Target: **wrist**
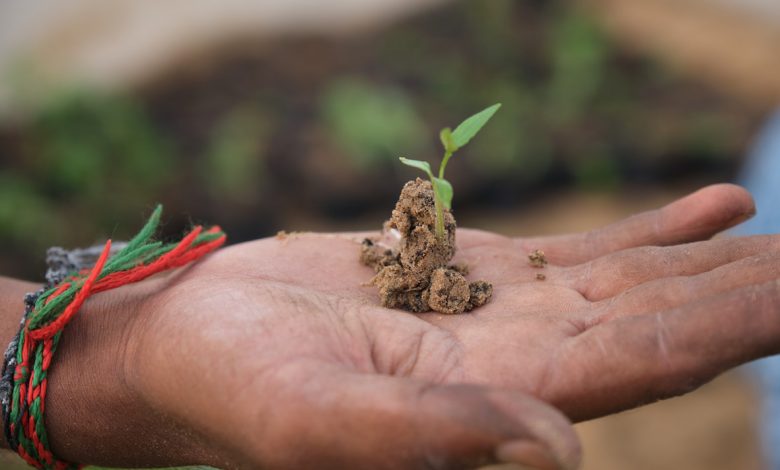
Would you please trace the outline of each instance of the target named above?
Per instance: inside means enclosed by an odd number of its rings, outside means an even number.
[[[3,277],[0,277],[0,347],[4,353],[12,340],[18,333],[25,307],[24,298],[27,293],[33,292],[38,290],[41,286],[36,284]],[[8,448],[9,446],[5,436],[0,439],[0,447],[4,448]]]
[[[66,461],[115,466],[163,466],[199,463],[193,444],[192,433],[150,406],[139,391],[134,351],[136,324],[143,311],[143,302],[149,286],[138,284],[107,291],[91,297],[64,331],[50,371],[45,422],[53,453]]]
[[[47,261],[53,271],[47,272],[48,288],[25,298],[24,329],[10,342],[3,381],[3,411],[9,443],[29,463],[37,468],[79,468],[75,461],[116,466],[146,466],[188,462],[192,439],[183,439],[193,434],[155,411],[141,396],[130,378],[134,377],[130,349],[134,347],[133,326],[141,312],[138,294],[147,288],[122,287],[142,281],[156,274],[189,264],[221,246],[225,241],[226,235],[216,226],[205,231],[197,225],[177,243],[155,242],[152,237],[159,224],[162,206],[158,206],[135,237],[115,250],[108,239],[96,257],[97,247],[74,251],[50,250]],[[8,381],[12,381],[12,395],[8,395]],[[61,358],[57,361],[54,354],[59,350]],[[90,295],[107,292],[98,298]]]

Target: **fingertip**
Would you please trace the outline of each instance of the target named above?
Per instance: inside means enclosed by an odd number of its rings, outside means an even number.
[[[748,191],[737,185],[726,183],[722,183],[705,187],[668,205],[661,211],[660,218],[659,232],[666,233],[664,244],[682,243],[707,239],[752,217],[755,213],[755,205],[752,197]]]
[[[425,399],[417,410],[418,425],[423,434],[433,437],[429,449],[441,455],[448,455],[446,461],[472,462],[482,447],[485,456],[504,463],[515,463],[542,469],[570,469],[579,467],[580,446],[578,438],[569,420],[560,412],[549,405],[523,393],[500,390],[474,385],[454,384],[428,388]]]
[[[549,449],[539,443],[525,440],[513,441],[502,444],[496,449],[496,460],[502,463],[511,463],[518,464],[538,470],[566,470],[566,467],[563,466]]]
[[[579,452],[575,453],[569,453],[564,455],[556,454],[549,448],[537,442],[524,440],[526,441],[513,441],[502,444],[496,449],[496,459],[502,463],[519,464],[526,468],[531,468],[537,470],[575,470],[580,468],[581,460]]]
[[[512,416],[522,424],[526,434],[523,438],[504,441],[496,449],[496,456],[500,461],[530,465],[534,468],[551,468],[572,470],[580,467],[582,451],[579,439],[569,419],[559,410],[533,397],[515,392],[493,390],[488,393],[489,401],[506,416]],[[548,466],[542,466],[546,462]],[[545,456],[549,457],[546,461]]]
[[[708,208],[723,215],[725,222],[730,222],[734,225],[750,218],[756,213],[755,203],[751,194],[744,187],[729,183],[721,183],[705,187],[694,193],[690,196],[700,203],[706,204]]]
[[[549,408],[557,417],[548,412],[544,421],[532,426],[531,431],[538,441],[554,460],[557,466],[552,468],[557,468],[563,470],[574,470],[580,468],[582,457],[582,448],[578,437],[569,419],[556,409]],[[545,468],[534,464],[534,467]],[[503,449],[505,453],[509,449]]]

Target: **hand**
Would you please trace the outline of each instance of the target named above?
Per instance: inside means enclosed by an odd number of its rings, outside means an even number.
[[[478,231],[458,230],[458,259],[472,267],[472,277],[494,281],[494,299],[487,305],[463,316],[415,315],[379,307],[374,289],[365,285],[373,272],[357,263],[359,236],[302,234],[283,240],[267,239],[230,247],[177,274],[96,296],[62,340],[58,367],[51,376],[50,433],[54,450],[65,458],[117,465],[208,463],[222,467],[275,468],[460,468],[500,460],[545,466],[576,466],[579,450],[568,420],[543,402],[550,402],[574,420],[596,417],[690,390],[730,366],[780,350],[779,301],[774,280],[777,238],[727,239],[661,248],[649,245],[669,245],[705,239],[753,214],[752,200],[742,189],[726,185],[708,188],[671,205],[584,235],[518,240]],[[78,443],[90,436],[68,433],[66,410],[75,408],[88,416],[113,416],[85,456]],[[96,402],[82,408],[68,401],[65,384],[79,388],[77,365],[90,360],[102,381],[90,381]],[[542,270],[529,267],[526,254],[533,248],[544,249],[551,264]],[[102,356],[78,346],[89,337],[104,347]],[[546,281],[535,280],[538,272],[546,273]]]

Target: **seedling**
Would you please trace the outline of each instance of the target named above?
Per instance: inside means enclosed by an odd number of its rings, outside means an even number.
[[[490,119],[500,107],[501,103],[497,103],[466,119],[452,131],[450,128],[445,128],[440,131],[440,139],[444,148],[444,155],[439,167],[438,176],[434,176],[429,163],[425,161],[411,160],[400,156],[400,161],[404,164],[424,171],[429,177],[433,187],[436,213],[436,236],[442,242],[445,236],[444,229],[444,209],[450,210],[453,196],[453,186],[443,177],[448,162],[454,152],[466,145],[481,129]]]

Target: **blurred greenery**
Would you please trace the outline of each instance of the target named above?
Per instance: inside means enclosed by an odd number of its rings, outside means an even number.
[[[148,196],[160,192],[170,175],[173,162],[169,148],[140,105],[134,100],[124,97],[81,92],[75,92],[55,97],[30,120],[25,130],[29,137],[0,169],[0,239],[27,252],[37,253],[30,259],[40,259],[43,249],[54,242],[66,244],[85,243],[84,234],[89,233],[91,243],[100,233],[106,234],[120,220],[131,220],[144,212],[152,203]]]
[[[384,161],[395,161],[400,155],[414,155],[421,152],[425,144],[425,124],[417,113],[409,96],[401,90],[393,87],[376,85],[354,77],[343,77],[331,82],[323,95],[323,119],[331,134],[344,150],[345,154],[355,164],[363,168],[370,168]]]
[[[29,182],[7,173],[0,173],[0,237],[16,241],[24,241],[34,247],[41,247],[46,240],[44,234],[61,223],[48,200],[41,195]]]
[[[169,150],[141,107],[134,100],[119,96],[106,96],[83,92],[57,97],[36,116],[32,125],[32,133],[40,148],[36,168],[46,187],[55,192],[81,198],[86,202],[95,200],[97,195],[104,195],[108,192],[122,191],[121,198],[131,198],[155,191],[168,178],[172,164]]]
[[[608,45],[600,32],[591,19],[573,10],[565,10],[557,14],[550,32],[551,39],[548,53],[550,57],[552,71],[547,92],[547,108],[553,125],[564,125],[577,118],[582,116],[596,96],[601,86],[609,49]]]
[[[204,181],[214,197],[224,196],[225,201],[238,202],[255,199],[258,195],[257,188],[263,184],[264,174],[263,164],[265,157],[265,145],[272,130],[270,119],[251,107],[238,107],[221,119],[214,129],[209,148],[204,157],[200,178]]]
[[[195,220],[220,222],[235,241],[273,233],[280,228],[296,229],[301,220],[337,217],[341,220],[387,211],[404,179],[414,175],[396,161],[398,156],[437,162],[439,157],[438,130],[494,102],[505,104],[485,131],[447,170],[457,195],[453,206],[521,204],[534,194],[570,184],[586,190],[611,191],[639,181],[669,182],[679,178],[722,179],[731,175],[759,117],[667,68],[626,51],[605,34],[594,19],[568,1],[464,0],[378,31],[350,38],[288,38],[222,52],[205,66],[199,62],[160,82],[124,95],[82,89],[47,97],[29,118],[0,123],[0,243],[0,268],[11,274],[38,276],[41,264],[19,262],[40,259],[45,245],[86,245],[106,236],[123,237],[133,232],[156,202],[163,202],[174,217],[166,228],[169,235]],[[35,93],[33,79],[21,82],[19,95]]]

